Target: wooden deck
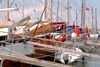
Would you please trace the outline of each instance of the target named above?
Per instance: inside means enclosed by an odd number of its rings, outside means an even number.
[[[92,54],[83,52],[79,52],[74,50],[62,48],[63,47],[58,47],[56,48],[56,46],[54,46],[42,44],[37,43],[28,41],[27,43],[31,44],[32,45],[36,45],[44,47],[56,49],[62,51],[65,51],[71,53],[77,54],[84,55],[89,57],[98,58],[100,59],[100,56],[96,54]]]
[[[10,60],[24,63],[29,64],[36,65],[44,67],[74,67],[72,66],[66,65],[64,64],[56,63],[48,61],[37,59],[36,58],[32,58],[25,56],[17,55],[13,54],[9,55],[8,53],[0,52],[0,58],[6,59]]]

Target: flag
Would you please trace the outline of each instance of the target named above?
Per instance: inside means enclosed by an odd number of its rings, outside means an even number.
[[[65,33],[66,29],[66,25],[63,25],[63,33]]]
[[[90,34],[89,36],[88,29],[88,27],[86,27],[85,33],[88,33],[87,36],[88,34],[89,40],[90,38]],[[87,41],[87,38],[86,39]]]
[[[81,32],[75,25],[74,23],[73,26],[73,31],[74,29],[78,36],[79,35],[81,34]]]
[[[90,9],[86,7],[86,10],[88,10]]]
[[[69,8],[72,9],[72,7]]]
[[[85,33],[88,33],[88,28],[86,27]]]
[[[63,41],[61,42],[64,42],[66,38],[66,35],[63,35],[61,40]]]
[[[9,18],[8,21],[11,21]]]
[[[64,42],[66,38],[66,35],[65,34],[63,35],[61,41]],[[63,25],[63,33],[65,33],[66,30],[66,25]]]

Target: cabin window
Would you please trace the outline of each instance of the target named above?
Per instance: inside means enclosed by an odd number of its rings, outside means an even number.
[[[7,38],[7,36],[0,36],[0,41],[8,39]]]

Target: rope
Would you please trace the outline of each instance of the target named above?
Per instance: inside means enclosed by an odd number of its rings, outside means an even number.
[[[10,8],[11,8],[14,2],[14,0],[11,4]]]
[[[13,0],[14,4],[15,4],[16,8],[18,8],[16,3],[15,0]],[[20,16],[21,14],[19,10],[16,10],[19,12]]]

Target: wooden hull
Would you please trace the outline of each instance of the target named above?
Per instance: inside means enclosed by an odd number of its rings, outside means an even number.
[[[45,50],[38,49],[34,49],[35,54],[34,55],[35,58],[39,58],[43,57],[50,56],[54,55],[54,51],[53,49],[50,53],[49,49],[43,49]]]

